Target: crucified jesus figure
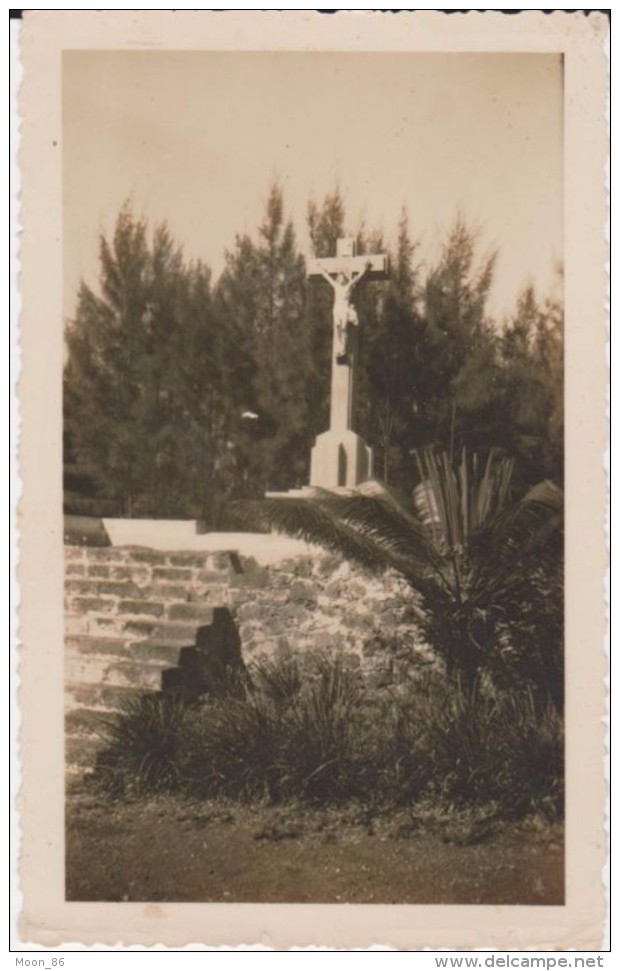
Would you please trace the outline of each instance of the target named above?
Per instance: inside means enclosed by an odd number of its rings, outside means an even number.
[[[348,337],[350,327],[356,327],[359,323],[358,315],[352,303],[352,294],[353,290],[371,266],[370,262],[360,271],[353,271],[350,280],[344,272],[338,272],[335,278],[320,266],[318,268],[323,277],[329,282],[334,291],[334,298],[333,313],[335,333],[335,348],[336,360],[339,365],[348,363],[349,342]]]

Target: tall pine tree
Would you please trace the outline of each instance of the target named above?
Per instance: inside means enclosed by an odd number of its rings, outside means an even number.
[[[199,263],[189,268],[165,226],[157,227],[150,243],[145,220],[135,219],[127,205],[119,215],[111,240],[100,239],[100,280],[99,293],[81,283],[76,315],[67,332],[67,361],[65,371],[65,423],[68,458],[72,461],[73,480],[83,491],[86,478],[91,484],[87,511],[128,516],[197,516],[213,519],[213,497],[219,488],[216,473],[226,454],[230,406],[228,395],[224,393],[223,350],[212,307],[209,270]],[[69,496],[69,508],[79,512],[84,506],[79,496]]]
[[[282,191],[275,183],[270,189],[265,216],[258,230],[256,241],[246,234],[237,238],[233,251],[227,254],[225,269],[218,283],[216,295],[217,310],[221,326],[230,334],[239,354],[237,384],[246,410],[256,415],[256,419],[247,419],[237,438],[237,487],[245,494],[260,494],[269,489],[287,489],[307,481],[310,436],[308,432],[308,405],[305,390],[310,351],[305,311],[305,269],[303,257],[298,251],[292,223],[285,218]],[[230,364],[233,374],[237,366],[234,353]]]
[[[518,460],[518,472],[527,483],[546,477],[562,484],[564,451],[563,444],[563,313],[561,301],[549,298],[540,303],[532,286],[527,286],[520,295],[515,312],[507,323],[500,340],[501,370],[501,413],[503,417],[503,433],[506,447]]]
[[[376,444],[376,474],[386,482],[405,488],[408,484],[408,473],[412,467],[408,452],[416,443],[416,421],[420,379],[424,366],[424,337],[421,319],[417,307],[420,286],[414,260],[417,245],[411,239],[407,212],[403,208],[399,223],[396,250],[390,256],[390,278],[382,287],[374,318],[367,330],[364,346],[368,388],[368,436]]]
[[[480,446],[480,419],[493,400],[497,378],[495,370],[495,339],[493,325],[487,315],[486,304],[492,282],[496,253],[477,261],[474,232],[458,217],[444,245],[439,259],[426,278],[423,299],[423,312],[425,320],[425,366],[421,376],[422,388],[420,414],[421,445],[436,441],[446,445],[452,455],[464,445]]]

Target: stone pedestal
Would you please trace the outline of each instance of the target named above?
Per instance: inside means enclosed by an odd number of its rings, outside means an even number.
[[[372,450],[359,435],[349,429],[332,429],[318,436],[311,453],[310,486],[329,489],[342,488],[354,488],[372,477]]]

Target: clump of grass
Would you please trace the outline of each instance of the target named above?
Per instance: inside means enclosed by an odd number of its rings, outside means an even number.
[[[264,657],[253,666],[251,675],[255,690],[263,694],[279,705],[286,705],[292,702],[301,689],[303,681],[302,667],[299,656],[291,651],[284,651],[274,658]]]
[[[554,704],[548,701],[544,707],[539,708],[532,694],[527,691],[516,697],[507,696],[499,710],[495,728],[501,760],[497,767],[496,784],[498,792],[509,792],[514,810],[518,814],[531,810],[538,810],[550,818],[562,817],[564,810],[564,731],[563,720]]]
[[[198,795],[204,797],[224,796],[229,798],[245,800],[267,798],[271,801],[277,801],[282,770],[281,759],[282,740],[285,736],[284,711],[272,698],[262,692],[248,691],[240,698],[220,698],[195,707],[188,716],[184,751],[181,757],[182,772],[187,786]]]
[[[263,662],[251,673],[252,685],[241,698],[210,701],[196,708],[189,717],[187,728],[187,757],[183,767],[184,775],[201,794],[209,796],[220,795],[244,799],[264,797],[273,803],[292,798],[326,803],[348,797],[354,748],[355,715],[362,689],[358,678],[339,657],[329,659],[321,654],[312,654],[302,660],[294,656],[286,656],[277,662]]]
[[[126,703],[124,710],[117,718],[106,723],[104,730],[104,747],[98,756],[93,779],[112,795],[138,795],[142,793],[174,789],[180,785],[180,753],[185,743],[184,725],[187,714],[187,706],[173,696],[157,695],[143,695]]]
[[[359,711],[364,692],[359,674],[347,667],[345,659],[339,656],[331,657],[316,655],[311,663],[306,679],[289,713],[289,736],[285,754],[287,769],[287,788],[301,798],[320,803],[341,800],[355,794],[355,770],[357,761],[356,736],[359,720]]]
[[[146,697],[117,720],[98,765],[97,778],[108,791],[140,792],[161,789],[180,790],[199,797],[275,803],[294,801],[321,807],[356,802],[372,814],[390,808],[432,804],[450,811],[493,805],[503,815],[512,817],[539,810],[551,818],[561,815],[563,803],[563,739],[561,718],[554,707],[540,708],[531,694],[499,693],[489,688],[466,692],[432,674],[412,685],[405,698],[370,691],[344,656],[313,653],[301,656],[291,654],[256,665],[242,694],[209,699],[189,705],[161,697]]]
[[[523,691],[518,694],[491,690],[466,692],[447,684],[432,680],[419,687],[406,704],[400,707],[399,741],[408,740],[413,750],[424,793],[434,795],[439,804],[457,806],[498,802],[507,814],[518,815],[545,806],[550,816],[561,815],[563,807],[563,729],[561,716],[551,704],[539,709],[531,692]]]

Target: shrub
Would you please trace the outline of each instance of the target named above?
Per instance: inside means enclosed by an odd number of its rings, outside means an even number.
[[[247,691],[243,698],[218,699],[196,706],[188,719],[185,749],[182,758],[183,777],[192,791],[201,796],[224,796],[245,800],[267,797],[271,802],[278,799],[279,778],[281,774],[280,753],[285,731],[281,708],[263,693]]]
[[[195,709],[189,717],[187,728],[187,756],[182,772],[202,794],[223,795],[246,799],[264,795],[272,802],[294,797],[317,801],[335,801],[350,794],[344,778],[351,775],[353,725],[355,709],[361,690],[360,681],[339,657],[329,660],[321,654],[312,654],[302,661],[291,654],[278,660],[261,662],[251,673],[252,685],[242,698],[208,701]]]
[[[449,809],[495,804],[504,816],[518,816],[536,809],[558,817],[563,807],[563,741],[561,717],[551,703],[542,709],[532,692],[509,694],[481,684],[475,692],[463,691],[434,673],[410,686],[405,697],[370,691],[342,656],[292,655],[255,665],[242,696],[216,697],[188,706],[160,697],[146,697],[118,719],[98,764],[97,777],[109,792],[138,792],[163,788],[183,790],[196,796],[279,802],[293,799],[319,806],[356,801],[374,809],[412,806],[421,800]]]
[[[561,815],[563,808],[563,729],[561,717],[551,703],[541,710],[532,692],[526,691],[516,694],[481,688],[472,695],[435,679],[427,679],[426,684],[420,684],[407,702],[399,704],[399,741],[410,744],[414,756],[403,754],[403,765],[412,766],[424,791],[432,794],[442,804],[462,805],[494,802],[500,804],[505,815],[520,815],[533,809],[543,809],[551,815]]]
[[[295,704],[290,710],[290,733],[286,751],[286,761],[288,769],[288,783],[301,797],[321,802],[338,800],[350,795],[354,779],[356,716],[363,693],[360,675],[346,666],[345,658],[338,656],[332,658],[315,654]]]
[[[564,581],[561,554],[555,555],[552,549],[535,570],[529,574],[507,604],[507,621],[500,622],[502,648],[498,654],[494,672],[497,684],[507,687],[528,686],[534,690],[538,701],[544,707],[549,700],[559,712],[563,712],[564,698]]]
[[[515,813],[519,815],[531,809],[540,810],[552,818],[562,816],[564,809],[564,742],[563,719],[551,701],[541,711],[532,692],[525,692],[516,698],[504,696],[503,703],[498,712],[495,728],[499,751],[496,785],[505,803],[511,805]]]

